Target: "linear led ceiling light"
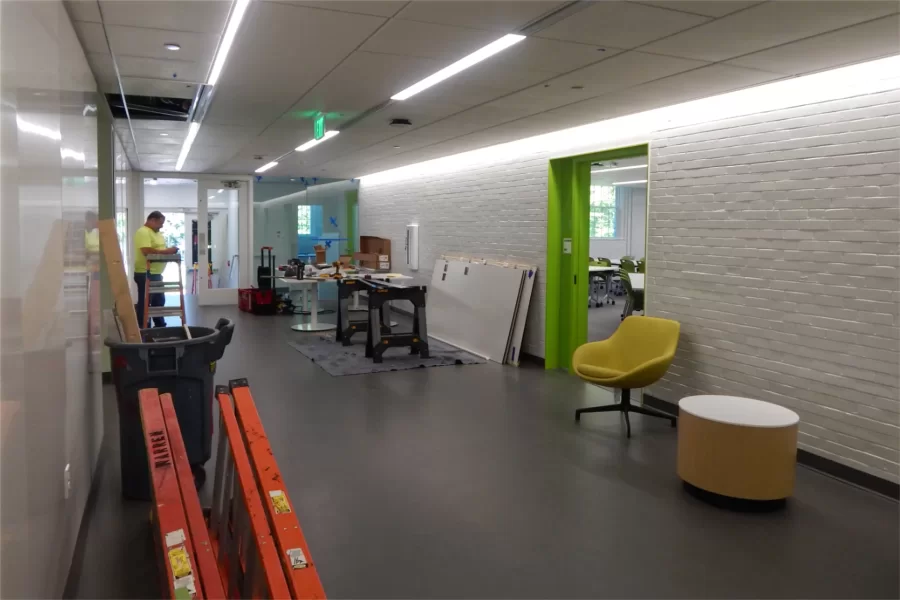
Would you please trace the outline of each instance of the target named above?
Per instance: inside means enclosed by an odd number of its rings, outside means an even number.
[[[278,165],[280,163],[273,161],[272,161],[260,167],[255,170],[256,173],[262,173]],[[219,190],[220,194],[221,190]]]
[[[591,173],[602,173],[618,171],[627,170],[647,168],[648,164],[644,164],[640,165],[627,166],[619,167],[607,168],[592,170]]]
[[[251,0],[235,0],[226,28],[216,52],[211,70],[208,77],[207,84],[211,87],[215,85],[224,67],[229,52],[233,44],[237,32]],[[192,144],[200,128],[200,122],[192,122],[180,153],[176,166],[176,170],[180,171],[189,153]]]
[[[250,0],[236,0],[228,22],[224,34],[217,50],[212,69],[208,78],[207,84],[211,86],[215,85],[224,67],[227,57],[235,38],[238,29],[249,5]]]
[[[331,131],[326,131],[323,137],[317,140],[316,139],[310,140],[294,149],[299,152],[304,152],[321,143],[339,134],[339,132],[335,130],[329,130]]]
[[[618,186],[636,184],[647,183],[648,179],[644,179],[642,180],[638,180],[619,182],[613,182],[612,185],[614,186]]]
[[[175,167],[178,172],[182,169],[191,147],[196,137],[200,127],[200,123],[194,122],[189,124],[189,129]]]
[[[391,97],[392,100],[405,100],[418,93],[423,91],[488,58],[525,39],[526,36],[515,34],[509,34],[489,44],[407,88]]]

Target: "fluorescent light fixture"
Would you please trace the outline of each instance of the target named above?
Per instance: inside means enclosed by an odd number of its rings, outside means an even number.
[[[331,130],[325,132],[324,136],[318,140],[313,139],[295,148],[295,151],[300,152],[304,152],[321,143],[339,134],[339,132],[335,130]]]
[[[503,37],[487,45],[398,93],[391,97],[392,100],[404,100],[435,85],[488,58],[525,39],[526,36],[515,34],[508,34]]]
[[[648,179],[644,179],[642,180],[638,180],[619,182],[613,182],[612,185],[615,186],[619,186],[635,184],[647,183]]]
[[[606,168],[592,170],[591,173],[602,173],[618,171],[637,169],[647,168],[648,164],[643,164],[641,165],[637,165],[620,167]]]
[[[200,128],[200,123],[192,122],[189,127],[189,130],[178,158],[176,165],[176,170],[179,171],[182,169],[191,147]]]
[[[520,160],[524,157],[544,160],[593,152],[604,149],[646,143],[650,140],[666,135],[668,130],[727,119],[785,109],[800,106],[871,94],[900,88],[900,54],[890,57],[804,76],[787,79],[746,89],[588,124],[395,168],[361,176],[363,186],[374,186],[405,180],[468,170],[477,167]]]
[[[217,50],[212,69],[207,81],[208,85],[214,86],[220,76],[239,27],[251,0],[235,0],[225,31]]]
[[[262,173],[278,165],[280,163],[273,161],[272,161],[260,167],[255,170],[256,173]],[[218,191],[221,192],[221,190]]]
[[[164,46],[167,50],[174,51],[178,51],[182,48],[179,44],[175,43],[165,43]]]

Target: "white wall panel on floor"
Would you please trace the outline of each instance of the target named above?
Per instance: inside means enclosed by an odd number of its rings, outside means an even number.
[[[503,363],[511,339],[513,322],[516,315],[525,272],[519,269],[453,260],[437,260],[433,272],[432,281],[428,291],[428,329],[431,336],[496,362]]]

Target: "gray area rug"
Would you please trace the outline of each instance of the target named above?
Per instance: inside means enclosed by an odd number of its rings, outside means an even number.
[[[429,339],[429,358],[424,359],[416,355],[410,355],[408,346],[389,349],[382,355],[383,362],[378,364],[365,356],[364,336],[359,335],[359,341],[354,340],[354,345],[344,346],[335,340],[335,333],[323,334],[301,334],[303,338],[287,343],[292,347],[317,364],[332,376],[342,376],[405,370],[426,367],[481,364],[486,363],[485,359],[434,339]]]

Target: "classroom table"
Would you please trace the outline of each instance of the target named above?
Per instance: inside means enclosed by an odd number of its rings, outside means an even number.
[[[336,329],[336,325],[328,323],[320,323],[318,320],[318,284],[322,281],[327,280],[314,277],[308,277],[303,279],[287,278],[280,278],[281,283],[289,287],[292,294],[296,290],[300,292],[301,298],[299,305],[305,307],[307,304],[307,298],[310,302],[310,307],[309,322],[295,324],[290,328],[295,331],[324,331]]]

